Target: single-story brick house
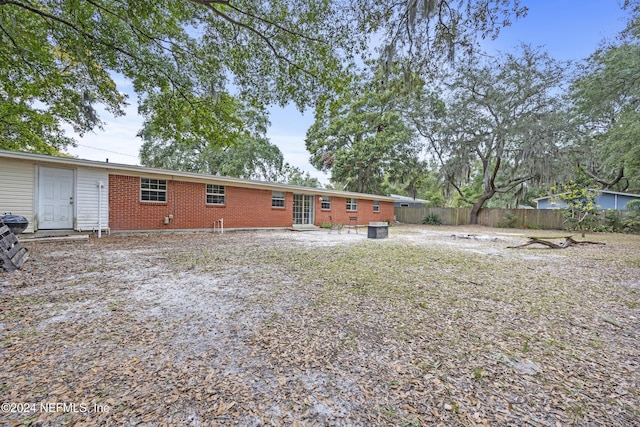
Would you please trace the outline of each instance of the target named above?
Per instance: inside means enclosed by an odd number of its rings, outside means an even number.
[[[597,194],[595,198],[595,202],[597,209],[604,210],[610,209],[615,210],[626,210],[627,203],[633,200],[640,200],[640,194],[636,194],[617,192],[605,190],[597,190]],[[538,209],[559,209],[566,208],[568,204],[556,197],[548,196],[539,198],[534,199]]]
[[[101,229],[113,231],[194,230],[211,229],[223,219],[225,229],[262,228],[282,228],[329,223],[331,218],[334,223],[349,224],[351,218],[357,218],[357,225],[393,220],[395,202],[391,197],[290,185],[95,161],[28,153],[0,150],[0,213],[9,212],[26,217],[30,223],[26,232],[55,229],[85,231]]]

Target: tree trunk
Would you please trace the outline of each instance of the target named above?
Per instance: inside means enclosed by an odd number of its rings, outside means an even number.
[[[481,206],[482,205],[477,202],[473,205],[470,215],[470,224],[478,225],[478,217]]]
[[[495,191],[483,194],[473,205],[470,215],[470,224],[477,225],[478,221],[479,212],[482,208],[485,202],[491,198],[495,193]]]

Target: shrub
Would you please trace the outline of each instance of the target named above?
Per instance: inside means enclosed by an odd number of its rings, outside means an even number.
[[[623,218],[621,212],[617,210],[612,210],[610,209],[605,212],[604,219],[604,224],[607,231],[612,231],[616,232],[622,230],[623,226]]]
[[[439,215],[434,213],[429,213],[424,217],[422,222],[423,224],[432,225],[441,225],[442,223],[441,219]]]
[[[598,223],[597,211],[587,210],[582,211],[575,209],[568,208],[563,210],[563,216],[566,230],[580,231],[584,234],[585,231],[594,230]]]
[[[640,232],[640,216],[629,216],[631,217],[625,219],[623,223],[623,230],[626,232],[632,233],[636,233]]]
[[[512,213],[511,212],[507,212],[502,219],[495,225],[499,228],[515,228],[516,225],[518,221],[518,217]]]
[[[640,200],[634,200],[627,203],[626,207],[627,213],[625,217],[622,221],[622,227],[625,232],[640,232]]]

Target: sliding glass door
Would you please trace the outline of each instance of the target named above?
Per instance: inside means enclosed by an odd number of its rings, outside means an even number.
[[[308,195],[294,194],[293,217],[293,225],[299,225],[314,224],[314,196]]]

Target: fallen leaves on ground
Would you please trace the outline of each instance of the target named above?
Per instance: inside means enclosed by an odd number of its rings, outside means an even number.
[[[597,235],[607,246],[570,248],[560,252],[543,249],[517,250],[505,248],[516,240],[489,229],[464,229],[459,232],[491,234],[488,239],[451,239],[451,230],[434,227],[392,227],[390,239],[376,240],[353,234],[283,232],[115,236],[78,243],[26,243],[32,256],[21,272],[0,273],[0,374],[1,420],[7,425],[187,425],[302,426],[345,425],[533,425],[634,425],[640,417],[640,236]]]

